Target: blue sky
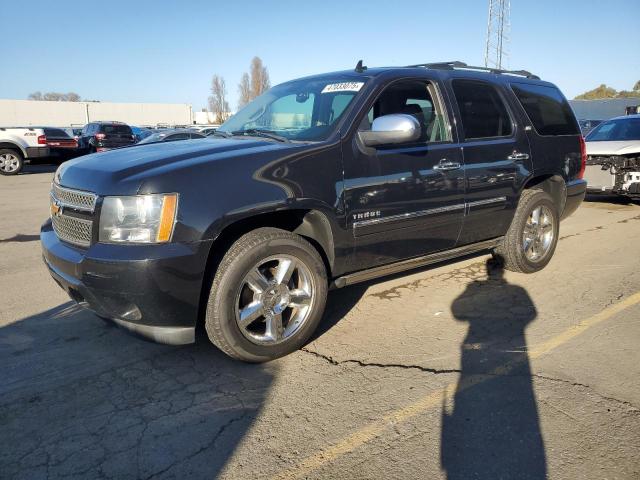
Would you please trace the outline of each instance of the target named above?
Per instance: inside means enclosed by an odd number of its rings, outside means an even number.
[[[362,1],[212,1],[198,0],[165,2],[153,1],[66,2],[1,0],[0,19],[23,19],[4,23],[0,54],[5,71],[0,77],[0,98],[24,99],[32,91],[75,91],[84,98],[106,101],[191,103],[195,111],[206,106],[211,77],[215,72],[225,78],[232,110],[237,102],[237,84],[255,54],[261,57],[268,67],[273,85],[303,75],[352,68],[360,57],[370,66],[401,65],[431,61],[459,60],[478,65],[483,63],[488,1],[479,0],[432,1],[428,0]],[[617,89],[629,89],[640,77],[640,37],[638,27],[640,0],[577,1],[571,0],[511,0],[510,68],[525,68],[559,85],[569,98],[604,82]]]

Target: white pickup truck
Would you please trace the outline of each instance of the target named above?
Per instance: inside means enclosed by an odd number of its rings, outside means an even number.
[[[0,127],[0,175],[16,175],[21,171],[26,161],[35,158],[47,157],[50,153],[44,129],[33,127]]]

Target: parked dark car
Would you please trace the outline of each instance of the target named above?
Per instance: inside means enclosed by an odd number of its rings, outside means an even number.
[[[78,154],[78,143],[76,139],[71,137],[63,128],[44,127],[47,143],[50,149],[50,155],[57,161],[64,161],[77,156]]]
[[[124,123],[118,122],[92,122],[84,126],[78,141],[80,151],[84,154],[105,151],[110,149],[133,145],[137,141],[133,133],[130,126]]]
[[[139,142],[138,145],[145,144],[163,142],[169,142],[183,140],[207,138],[205,137],[207,136],[194,131],[186,129],[180,130],[167,130],[154,132]]]
[[[368,70],[359,63],[355,70],[324,74],[280,84],[248,104],[216,131],[216,138],[187,142],[165,142],[112,151],[64,164],[56,172],[52,189],[51,218],[42,225],[41,240],[45,262],[55,280],[75,299],[101,316],[157,341],[176,344],[193,342],[197,321],[202,320],[211,341],[230,356],[255,363],[282,356],[304,345],[321,320],[329,287],[337,288],[474,253],[491,251],[512,271],[531,273],[546,267],[556,249],[560,221],[578,208],[585,196],[585,150],[578,124],[563,94],[553,85],[525,71],[497,71],[454,62]]]

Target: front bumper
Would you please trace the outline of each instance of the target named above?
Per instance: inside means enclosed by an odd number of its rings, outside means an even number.
[[[93,311],[98,315],[155,341],[168,344],[186,344],[194,341],[204,275],[211,242],[173,243],[158,245],[131,245],[95,244],[87,249],[77,248],[59,240],[48,219],[41,228],[41,242],[44,261],[54,279],[69,295],[73,300]]]
[[[582,179],[578,179],[567,182],[566,186],[566,202],[561,216],[561,220],[566,218],[576,211],[583,201],[585,197],[587,188],[587,182]]]

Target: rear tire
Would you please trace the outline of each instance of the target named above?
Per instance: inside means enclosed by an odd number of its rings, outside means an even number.
[[[22,155],[18,150],[8,149],[0,149],[0,174],[6,176],[19,174],[22,170],[24,166],[24,159]]]
[[[541,190],[531,189],[522,192],[514,217],[501,245],[496,248],[494,254],[507,270],[523,273],[534,273],[545,267],[552,258],[557,244],[559,231],[559,216],[557,208],[549,194]]]
[[[300,348],[314,332],[323,315],[328,287],[325,265],[316,249],[302,237],[277,228],[259,228],[240,237],[225,254],[215,274],[208,301],[205,324],[209,339],[222,351],[233,358],[249,362],[263,362],[283,356]]]

